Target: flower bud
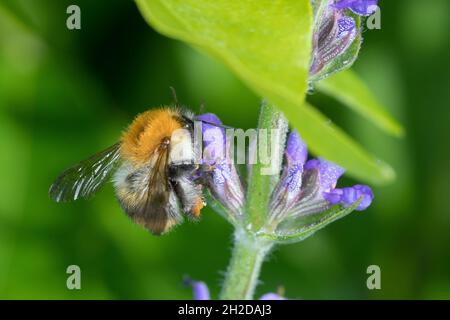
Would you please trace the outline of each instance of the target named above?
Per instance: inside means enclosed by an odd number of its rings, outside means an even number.
[[[233,161],[228,158],[230,152],[227,148],[225,131],[219,118],[213,114],[204,114],[196,117],[197,120],[202,121],[202,131],[204,146],[204,150],[202,160],[203,171],[207,185],[213,197],[220,202],[223,207],[228,210],[234,220],[243,215],[244,199],[244,191],[240,179]]]
[[[351,17],[345,15],[343,11],[332,5],[328,5],[325,9],[318,12],[322,15],[317,20],[318,26],[316,26],[313,37],[313,49],[312,62],[310,68],[310,76],[315,76],[325,69],[325,67],[348,49],[355,39],[359,31],[357,29],[355,20]]]

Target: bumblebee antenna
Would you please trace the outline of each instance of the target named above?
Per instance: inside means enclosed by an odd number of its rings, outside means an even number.
[[[203,123],[214,126],[226,129],[234,129],[233,127],[224,125],[222,124],[218,124],[203,120],[197,119],[195,120],[200,121]],[[199,107],[199,114],[203,114],[204,113],[206,108],[205,106],[205,102],[203,101],[202,101]]]
[[[172,86],[168,87],[170,88],[172,95],[173,98],[176,106],[179,107],[180,105],[178,101],[178,100],[175,88]]]
[[[234,129],[233,127],[221,124],[218,124],[207,121],[197,119],[197,121],[199,121],[206,124],[222,128],[227,129]]]

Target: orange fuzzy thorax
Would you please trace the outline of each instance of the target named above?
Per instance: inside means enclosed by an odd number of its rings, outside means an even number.
[[[129,161],[138,166],[147,164],[151,157],[163,140],[166,137],[170,138],[175,130],[183,128],[180,119],[180,114],[176,109],[166,107],[147,111],[137,116],[125,132],[123,133],[121,141],[121,154],[124,159]]]

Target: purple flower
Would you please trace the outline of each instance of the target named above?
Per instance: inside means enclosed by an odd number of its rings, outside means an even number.
[[[361,211],[366,209],[371,203],[374,197],[372,190],[368,186],[362,185],[354,185],[356,186],[339,189],[335,189],[324,193],[324,198],[332,204],[342,204],[345,206],[350,206],[361,198],[363,198],[355,210]]]
[[[287,300],[286,298],[279,295],[275,293],[267,293],[263,295],[258,299],[261,300]]]
[[[308,161],[305,165],[305,170],[317,170],[319,174],[320,191],[325,191],[329,191],[335,188],[338,179],[343,175],[344,169],[336,165],[321,158],[316,159],[312,159]]]
[[[194,298],[194,300],[211,300],[210,295],[210,293],[207,285],[203,282],[199,281],[195,281],[188,279],[187,282],[188,285],[192,286]],[[268,293],[263,295],[258,299],[261,300],[286,300],[286,298],[274,293]]]
[[[377,6],[378,0],[338,0],[333,6],[337,9],[349,9],[353,11],[355,13],[359,15],[365,16],[369,16],[373,14],[377,10]]]
[[[244,191],[239,176],[232,160],[228,158],[229,152],[226,142],[226,136],[225,131],[219,118],[213,114],[204,114],[196,117],[196,119],[202,122],[202,131],[204,146],[204,150],[202,160],[203,173],[208,187],[214,197],[236,218],[241,217],[244,204]]]
[[[286,157],[289,167],[297,164],[302,165],[305,163],[308,154],[306,145],[301,139],[299,135],[295,130],[289,136],[287,141],[286,148]]]
[[[337,58],[347,52],[347,51],[361,33],[354,18],[350,16],[349,10],[360,16],[370,16],[376,11],[378,0],[327,0],[319,3],[313,2],[316,6],[315,25],[313,35],[313,44],[312,61],[310,67],[310,76],[317,80],[328,76],[330,73],[328,66],[332,66],[332,70],[337,71],[350,66],[352,62],[356,59],[356,54],[344,59],[341,61]],[[335,61],[337,64],[330,64]]]
[[[305,162],[307,153],[305,145],[296,131],[292,131],[289,136],[287,146],[285,152],[286,164],[280,180],[271,196],[270,205],[270,211],[271,223],[275,225],[287,218],[295,218],[324,212],[333,206],[339,204],[345,207],[351,206],[360,200],[360,202],[355,210],[364,210],[370,205],[374,197],[372,190],[368,186],[360,185],[340,189],[336,187],[338,180],[344,172],[344,169],[332,163],[321,158],[309,160]],[[300,159],[294,163],[292,159]]]
[[[338,27],[337,38],[339,38],[343,37],[346,33],[351,32],[356,28],[355,22],[353,18],[349,17],[343,17],[338,20]]]
[[[191,281],[191,285],[193,290],[194,300],[210,300],[210,294],[209,290],[207,286],[204,282],[196,281]]]
[[[292,207],[298,200],[300,196],[302,181],[303,167],[307,158],[307,148],[296,131],[294,131],[288,136],[285,153],[286,161],[286,166],[283,171],[281,179],[285,183],[279,183],[275,189],[272,196],[273,201],[270,204],[270,209],[274,218],[286,210]]]
[[[346,51],[355,40],[359,30],[357,30],[355,21],[352,17],[346,16],[343,10],[337,9],[334,5],[330,5],[322,11],[320,11],[321,16],[316,20],[317,24],[314,31],[313,38],[313,57],[310,69],[310,75],[313,76],[319,74],[328,64]]]

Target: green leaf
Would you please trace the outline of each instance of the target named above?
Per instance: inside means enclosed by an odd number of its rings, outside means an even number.
[[[377,100],[357,74],[350,70],[346,70],[317,83],[317,89],[322,92],[333,97],[343,104],[352,109],[370,121],[386,132],[396,136],[402,136],[404,133],[402,126],[391,116],[389,114]]]
[[[299,242],[304,240],[333,222],[342,218],[354,211],[362,199],[361,199],[348,207],[344,207],[341,205],[336,205],[324,212],[303,217],[297,218],[295,219],[298,225],[293,230],[292,227],[292,221],[285,221],[278,227],[274,234],[268,234],[260,235],[264,238],[268,238],[279,243],[290,243]],[[283,230],[285,228],[290,231]]]
[[[389,165],[371,155],[367,152],[362,147],[315,108],[305,102],[303,108],[298,108],[295,112],[296,116],[292,117],[290,113],[285,114],[288,119],[291,119],[292,123],[298,130],[301,136],[307,143],[309,148],[312,152],[321,156],[328,160],[332,161],[345,168],[349,174],[358,179],[362,179],[374,184],[384,184],[395,180],[395,173]],[[278,106],[285,102],[280,101]]]
[[[312,150],[318,154],[345,167],[353,176],[375,183],[385,183],[393,180],[394,174],[390,167],[374,159],[342,132],[330,124],[328,120],[314,108],[304,104],[307,85],[311,51],[312,15],[310,0],[246,0],[242,1],[218,0],[214,1],[198,0],[136,0],[139,8],[150,25],[167,36],[184,41],[220,59],[253,90],[279,108],[299,131]]]
[[[303,103],[307,87],[307,80],[310,60],[312,15],[310,4],[310,0],[282,0],[278,1],[266,0],[247,0],[241,1],[219,0],[212,1],[202,0],[136,0],[137,4],[145,18],[155,29],[168,36],[184,41],[204,50],[223,61],[252,88],[264,97],[264,93],[269,91],[275,94],[290,96],[299,104]]]

